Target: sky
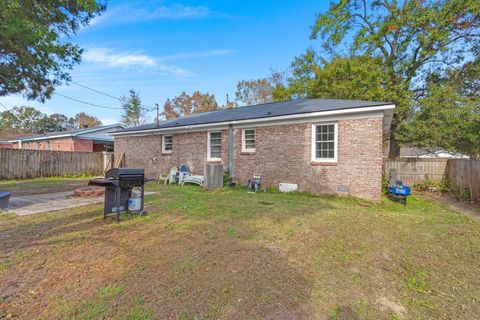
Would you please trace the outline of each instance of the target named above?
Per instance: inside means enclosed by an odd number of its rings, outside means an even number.
[[[319,44],[309,39],[310,29],[315,21],[315,15],[327,9],[328,1],[297,0],[293,1],[280,0],[244,1],[163,1],[159,0],[133,1],[109,0],[106,13],[91,21],[90,25],[81,29],[78,34],[68,40],[84,48],[82,62],[71,71],[72,81],[116,97],[126,95],[130,89],[138,91],[144,105],[153,107],[157,103],[162,106],[167,98],[172,98],[184,91],[188,93],[198,90],[214,94],[220,104],[225,103],[227,93],[233,101],[237,81],[266,77],[272,68],[280,70],[287,68],[295,56],[302,54],[309,46],[315,47]],[[9,108],[19,105],[32,106],[48,114],[60,113],[72,116],[81,111],[96,116],[105,124],[119,123],[121,110],[100,108],[76,102],[62,96],[66,96],[94,104],[111,107],[121,107],[120,101],[86,89],[73,83],[56,88],[59,94],[44,103],[25,100],[20,94],[0,98],[0,102]],[[152,112],[148,115],[152,121],[156,113]]]

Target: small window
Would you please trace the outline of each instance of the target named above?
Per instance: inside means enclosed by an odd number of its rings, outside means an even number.
[[[312,160],[322,162],[337,162],[337,123],[330,123],[328,124],[321,124],[312,126]]]
[[[209,132],[208,137],[208,160],[221,160],[221,147],[222,149],[221,142],[222,138],[221,136],[221,132]]]
[[[173,136],[162,136],[162,152],[165,153],[172,153],[173,147]]]
[[[243,130],[242,131],[242,152],[255,152],[256,140],[256,133],[255,129],[245,129]]]

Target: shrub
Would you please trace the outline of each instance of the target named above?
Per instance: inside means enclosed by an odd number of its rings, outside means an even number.
[[[382,194],[384,195],[388,195],[388,186],[390,178],[390,174],[389,172],[385,173],[385,171],[382,175]]]
[[[417,191],[423,191],[434,192],[438,191],[438,188],[441,182],[429,180],[423,180],[414,184],[413,188]]]

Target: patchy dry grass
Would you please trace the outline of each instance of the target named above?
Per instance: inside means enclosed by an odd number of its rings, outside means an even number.
[[[72,191],[79,187],[86,186],[88,183],[88,178],[80,177],[76,178],[54,177],[50,177],[48,178],[43,178],[24,180],[0,180],[0,190],[4,191],[8,191],[12,193],[12,196],[22,196],[46,193]]]
[[[149,189],[158,193],[147,197],[148,218],[132,217],[118,223],[102,219],[102,207],[98,205],[26,217],[0,214],[0,315],[29,319],[363,319],[475,319],[480,312],[480,222],[454,212],[445,205],[421,198],[412,198],[407,207],[387,201],[377,204],[347,198],[319,197],[306,194],[247,193],[242,190],[220,190],[208,193],[194,187],[158,186],[150,183]]]

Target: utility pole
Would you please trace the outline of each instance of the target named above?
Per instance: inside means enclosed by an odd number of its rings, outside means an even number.
[[[156,103],[156,113],[157,111],[156,120],[156,125],[158,128],[159,124],[159,105],[160,104]]]

